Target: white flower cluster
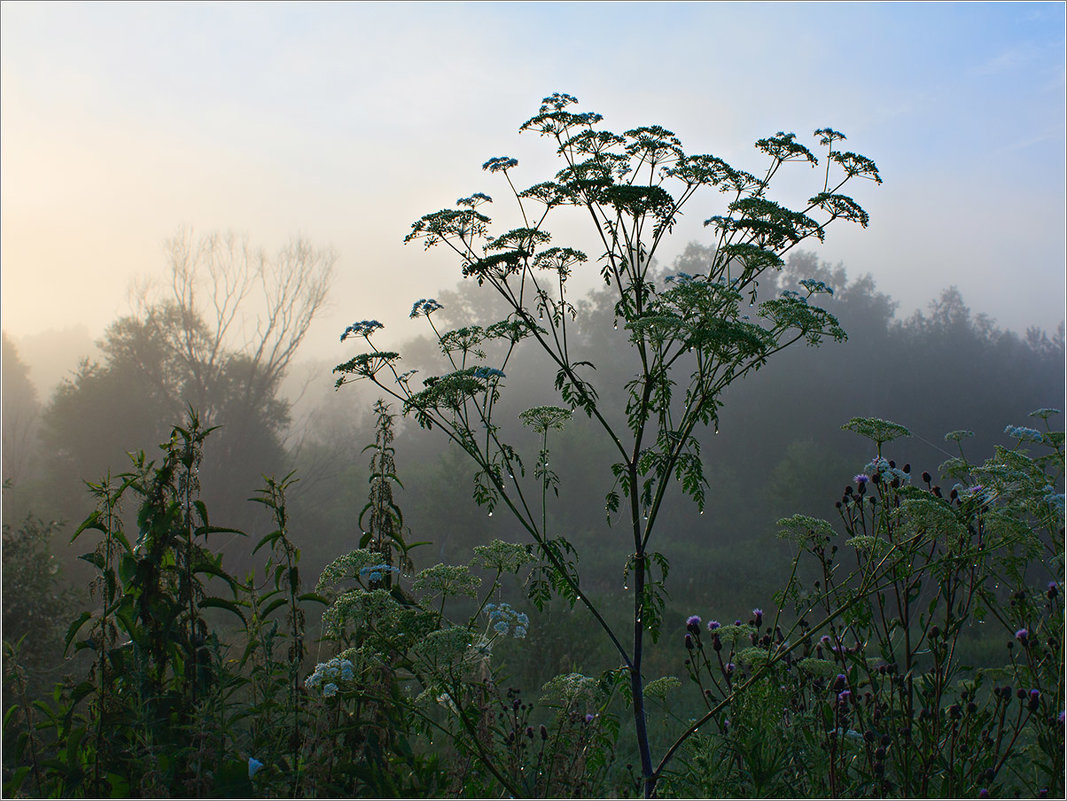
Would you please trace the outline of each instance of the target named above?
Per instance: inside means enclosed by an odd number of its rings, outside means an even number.
[[[490,603],[485,606],[485,612],[489,617],[490,624],[497,634],[506,635],[510,633],[513,637],[521,639],[526,636],[529,624],[528,616],[524,613],[518,612],[507,603],[495,604]]]
[[[1015,439],[1025,442],[1042,442],[1042,435],[1040,431],[1028,427],[1007,425],[1003,432]]]
[[[333,697],[338,691],[337,680],[350,681],[354,679],[354,666],[350,660],[334,657],[326,662],[317,664],[315,670],[305,681],[305,686],[309,691],[320,690],[324,697]]]

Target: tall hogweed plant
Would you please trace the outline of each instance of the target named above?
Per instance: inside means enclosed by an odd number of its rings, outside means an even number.
[[[340,338],[361,340],[367,349],[337,367],[338,384],[367,379],[395,398],[423,427],[441,430],[476,462],[475,499],[490,510],[505,507],[531,537],[538,562],[531,600],[540,607],[552,591],[586,608],[619,654],[627,678],[644,794],[651,796],[664,772],[651,751],[646,715],[643,664],[648,638],[658,638],[669,561],[654,548],[654,536],[668,489],[677,484],[702,510],[707,487],[696,429],[717,424],[723,391],[793,343],[846,338],[836,319],[813,301],[832,288],[809,280],[770,299],[757,302],[759,281],[782,267],[784,254],[809,238],[823,239],[829,225],[841,220],[867,226],[867,212],[842,190],[856,181],[882,182],[873,161],[843,148],[844,135],[828,128],[814,132],[822,161],[792,133],[778,133],[755,143],[763,161],[755,173],[733,167],[717,156],[687,154],[673,132],[654,124],[617,133],[603,128],[600,114],[578,111],[575,97],[554,93],[520,129],[546,138],[563,163],[553,178],[519,189],[517,159],[489,158],[483,169],[498,176],[515,204],[517,227],[498,232],[487,212],[493,199],[480,191],[415,222],[405,241],[451,249],[464,275],[501,298],[511,310],[504,320],[443,331],[434,322],[435,299],[418,300],[410,316],[426,318],[452,371],[419,381],[401,366],[399,354],[373,345],[380,322],[366,319],[349,326]],[[545,508],[559,481],[549,467],[549,437],[576,411],[592,419],[615,453],[614,485],[604,500],[609,525],[622,529],[620,561],[629,575],[633,602],[632,625],[627,633],[607,623],[599,602],[582,585],[572,544],[550,528]],[[590,255],[616,296],[615,317],[626,333],[618,359],[629,358],[633,369],[624,409],[607,408],[596,390],[595,366],[585,359],[575,328],[579,310],[568,295],[573,274],[589,268]],[[560,406],[529,410],[521,420],[543,436],[532,471],[509,439],[512,424],[494,414],[514,351],[526,339],[552,361]],[[722,196],[722,212],[705,220],[716,249],[706,271],[653,280],[653,262],[691,199],[710,191]],[[813,195],[794,209],[771,198],[771,185],[783,170],[807,168],[813,173]],[[548,224],[569,209],[587,217],[595,253],[553,242]]]

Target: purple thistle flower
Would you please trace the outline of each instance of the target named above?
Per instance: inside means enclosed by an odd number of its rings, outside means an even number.
[[[1031,689],[1029,693],[1029,698],[1028,707],[1030,711],[1037,711],[1039,707],[1040,693],[1039,689]]]
[[[1050,581],[1047,586],[1047,595],[1050,600],[1056,597],[1058,593],[1058,584],[1054,581]]]
[[[587,713],[585,716],[585,721],[587,724],[592,722],[594,719],[594,715],[591,713]]]
[[[837,674],[833,687],[834,691],[842,691],[847,685],[847,678],[845,674]]]
[[[979,789],[978,796],[980,798],[986,798],[990,797],[990,793],[989,793],[988,789],[983,787]]]
[[[732,662],[728,662],[725,666],[725,671],[726,669],[727,674],[732,674],[735,670],[736,666]]]
[[[839,703],[843,705],[848,703],[851,696],[851,691],[846,689],[840,692],[837,697]]]
[[[1026,643],[1029,635],[1028,629],[1022,628],[1015,632],[1015,636],[1018,640],[1024,644]]]
[[[758,608],[753,608],[752,613],[755,619],[755,624],[757,627],[761,625],[763,613],[762,609]]]
[[[859,485],[863,485],[867,483],[870,479],[866,474],[861,473],[854,476],[853,481]]]
[[[691,615],[686,622],[686,629],[694,635],[699,633],[699,629],[701,622],[701,618],[696,615]]]
[[[706,627],[708,631],[713,631],[719,628],[721,624],[716,620],[709,620]]]
[[[1058,716],[1058,721],[1060,724],[1064,724],[1067,717],[1067,710],[1061,710]]]

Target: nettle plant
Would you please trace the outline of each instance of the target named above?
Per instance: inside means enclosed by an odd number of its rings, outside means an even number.
[[[534,602],[544,604],[546,587],[587,608],[619,654],[628,673],[644,793],[651,795],[662,772],[653,761],[646,724],[642,663],[647,637],[657,638],[669,562],[651,547],[665,496],[675,482],[702,510],[707,487],[696,429],[717,423],[723,390],[793,343],[846,338],[835,317],[811,301],[831,288],[812,280],[769,300],[756,301],[760,278],[781,268],[785,254],[810,237],[822,240],[829,225],[841,219],[867,226],[868,214],[841,189],[857,179],[882,182],[873,160],[840,148],[845,135],[827,128],[815,132],[823,163],[790,132],[759,140],[755,147],[767,161],[758,175],[736,168],[713,155],[687,155],[674,133],[656,125],[615,133],[600,127],[601,114],[575,111],[576,98],[554,93],[520,129],[552,141],[564,165],[554,178],[520,190],[514,182],[519,162],[506,156],[489,159],[482,168],[501,177],[517,204],[520,226],[492,234],[488,194],[477,193],[415,222],[405,241],[452,249],[465,275],[501,297],[511,310],[505,320],[443,331],[432,320],[440,304],[429,298],[414,303],[411,317],[426,317],[453,371],[424,379],[421,386],[400,365],[400,354],[375,347],[372,335],[383,326],[376,319],[353,323],[340,339],[361,338],[370,349],[337,367],[339,385],[366,378],[394,397],[425,427],[440,429],[477,463],[475,499],[490,510],[506,506],[536,544],[543,581],[534,583]],[[606,498],[608,523],[625,529],[628,553],[623,556],[633,598],[633,624],[628,635],[611,627],[582,585],[571,544],[548,529],[544,508],[559,479],[548,467],[548,433],[562,426],[568,413],[576,410],[592,418],[615,452],[614,485]],[[633,369],[624,410],[605,408],[595,386],[594,365],[583,359],[569,280],[591,260],[582,250],[552,244],[548,219],[569,206],[589,215],[601,276],[616,293],[615,314],[628,336],[618,358],[630,357]],[[524,421],[544,435],[532,476],[494,413],[515,347],[528,339],[552,361],[561,407],[545,409]],[[705,221],[716,249],[705,272],[654,281],[653,262],[685,207],[699,192],[721,192],[724,210]],[[770,198],[769,189],[780,170],[802,166],[815,171],[815,192],[797,211]],[[500,359],[490,365],[487,355],[491,343],[499,344]]]

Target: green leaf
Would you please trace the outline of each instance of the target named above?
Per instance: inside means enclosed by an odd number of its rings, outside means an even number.
[[[270,544],[272,545],[283,533],[281,530],[276,530],[262,537],[261,539],[254,548],[252,553],[254,554],[264,546]]]
[[[71,643],[81,628],[93,616],[88,611],[83,611],[76,620],[72,622],[68,629],[65,639],[65,648],[69,649]]]
[[[265,619],[273,612],[279,608],[287,604],[288,600],[287,598],[283,596],[275,599],[266,606],[260,613],[261,618]]]
[[[94,552],[87,553],[80,556],[78,558],[91,564],[102,570],[104,569],[106,564],[105,557],[99,553],[94,551]]]
[[[247,622],[243,612],[233,601],[218,597],[206,597],[201,600],[199,604],[199,608],[220,608],[229,611],[240,618],[244,624]]]

